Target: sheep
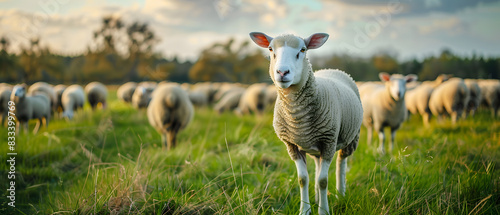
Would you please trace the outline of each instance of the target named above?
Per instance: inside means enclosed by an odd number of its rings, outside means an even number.
[[[258,84],[253,84],[247,88],[242,96],[241,96],[238,107],[235,111],[238,115],[241,115],[253,113],[262,114],[266,106],[266,94],[267,84],[263,83],[256,83]]]
[[[117,90],[117,98],[126,103],[131,103],[132,101],[132,97],[137,86],[137,83],[131,82],[127,82],[119,87]]]
[[[158,87],[154,92],[150,103],[147,109],[147,114],[149,122],[161,135],[162,143],[162,148],[167,145],[167,150],[169,151],[176,146],[176,137],[178,132],[186,127],[192,120],[194,113],[193,105],[189,99],[187,93],[177,85],[166,84]]]
[[[272,81],[276,85],[278,94],[274,110],[273,125],[275,131],[280,140],[284,142],[287,147],[290,156],[295,163],[297,168],[301,195],[300,214],[310,213],[310,208],[308,190],[309,179],[306,162],[306,153],[314,159],[316,166],[316,200],[319,204],[319,214],[329,214],[327,195],[328,179],[328,170],[334,155],[336,151],[340,150],[337,159],[337,182],[336,187],[341,195],[345,195],[346,184],[345,179],[347,165],[346,158],[354,152],[358,144],[363,112],[357,87],[353,79],[346,73],[339,70],[321,70],[313,73],[312,67],[306,55],[306,50],[318,48],[324,44],[328,38],[328,34],[316,33],[305,39],[289,34],[283,35],[273,38],[263,33],[257,32],[251,32],[250,37],[256,44],[270,50],[270,66],[269,71]]]
[[[7,118],[8,116],[9,109],[8,108],[8,103],[10,100],[10,96],[12,92],[12,87],[8,85],[2,85],[4,84],[0,85],[0,109],[1,125],[4,126]]]
[[[83,109],[83,107],[85,100],[85,96],[83,88],[80,86],[75,84],[70,86],[65,89],[62,95],[61,100],[64,112],[63,113],[63,117],[67,117],[67,119],[72,119],[74,115],[74,111],[76,111],[80,109]]]
[[[462,78],[452,78],[436,87],[432,93],[429,102],[429,107],[433,115],[437,116],[439,121],[444,115],[450,115],[452,120],[453,125],[457,123],[458,117],[462,115],[463,111],[464,111],[469,98],[469,91]]]
[[[398,74],[390,75],[386,73],[380,73],[379,77],[384,84],[368,83],[363,84],[359,89],[364,112],[363,117],[363,124],[367,129],[367,143],[371,144],[373,128],[379,134],[379,145],[378,150],[381,154],[385,153],[384,145],[385,141],[384,128],[389,126],[391,130],[390,146],[390,151],[394,150],[394,141],[396,132],[406,118],[407,114],[407,110],[405,104],[406,83],[416,81],[418,77],[416,75],[412,74],[405,76]]]
[[[30,96],[27,95],[26,88],[26,84],[17,85],[13,88],[10,99],[12,101],[15,103],[15,115],[18,121],[16,125],[16,130],[20,132],[20,125],[23,124],[24,126],[24,130],[28,132],[28,124],[29,120],[34,119],[38,119],[36,126],[33,131],[34,135],[38,132],[40,125],[44,125],[47,129],[50,120],[51,112],[50,99],[46,96],[42,94],[37,94]]]
[[[235,110],[238,106],[241,98],[246,89],[242,88],[237,87],[225,94],[220,100],[214,107],[215,111],[220,114],[226,111],[231,111]]]
[[[87,96],[87,99],[92,109],[95,110],[99,103],[101,104],[103,109],[105,109],[107,104],[107,89],[105,85],[99,82],[92,82],[88,84],[87,84],[85,88],[85,92]]]
[[[223,83],[219,88],[214,96],[213,100],[215,101],[219,101],[227,94],[232,92],[236,90],[243,90],[243,92],[246,88],[247,87],[239,83]]]
[[[211,105],[215,100],[214,97],[217,92],[217,89],[216,84],[207,82],[200,82],[202,83],[197,83],[192,86],[192,88],[191,92],[200,92],[206,94],[207,99],[208,97],[208,101]]]
[[[487,80],[480,80],[479,79],[478,84],[481,90],[481,104],[485,105],[485,106],[490,108],[493,117],[496,118],[497,116],[498,111],[500,108],[500,80],[494,79],[489,79]]]
[[[34,95],[38,93],[41,93],[49,98],[52,112],[54,113],[57,111],[56,106],[57,100],[57,96],[53,88],[50,84],[43,82],[37,82],[33,84],[28,88],[27,95]]]
[[[405,97],[405,103],[406,107],[410,113],[415,114],[421,114],[424,126],[429,127],[429,122],[431,118],[432,114],[429,108],[429,100],[433,90],[442,83],[447,80],[452,76],[449,75],[441,74],[433,81],[427,81],[423,82],[418,86],[413,89],[407,91]]]
[[[206,94],[198,91],[194,91],[196,92],[188,92],[188,96],[193,105],[196,106],[200,107],[207,106],[208,104],[208,98]]]
[[[61,102],[62,96],[62,95],[64,91],[67,87],[66,85],[60,84],[53,87],[53,88],[56,94],[57,98],[56,107],[55,106],[56,113],[61,114],[62,114],[63,110],[62,101]]]
[[[137,109],[142,109],[147,108],[147,107],[149,104],[151,99],[151,95],[155,88],[150,87],[152,86],[146,87],[142,86],[138,86],[135,90],[133,95],[132,98],[132,105]]]
[[[476,111],[480,104],[481,100],[481,90],[476,80],[470,79],[465,79],[464,82],[466,86],[469,90],[469,100],[465,108],[466,108],[463,116],[466,118],[468,114],[469,115],[474,116]]]

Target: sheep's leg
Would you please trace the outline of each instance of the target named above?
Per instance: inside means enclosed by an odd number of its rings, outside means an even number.
[[[321,168],[319,167],[321,166],[320,161],[320,157],[312,156],[315,162],[315,181],[317,182],[319,177]],[[319,198],[320,188],[318,183],[315,183],[315,200],[316,204],[319,204]]]
[[[310,214],[310,206],[308,189],[309,179],[306,163],[304,154],[299,159],[295,160],[296,168],[297,168],[299,184],[300,188],[301,201],[300,206],[300,210],[299,214]]]
[[[40,126],[43,122],[42,123],[42,118],[39,118],[37,121],[36,125],[33,131],[33,134],[37,134],[38,130],[39,130]]]
[[[390,149],[389,149],[391,153],[394,149],[394,146],[396,131],[398,129],[392,128],[391,129],[391,134],[390,145]]]
[[[430,120],[431,116],[429,113],[425,113],[422,115],[424,126],[428,128],[430,124]]]
[[[316,180],[316,184],[320,185],[319,186],[319,207],[318,211],[320,215],[327,214],[329,214],[328,199],[327,200],[328,186],[328,171],[332,160],[328,160],[321,157],[320,162],[320,166],[319,175]],[[344,183],[344,185],[340,187],[339,191],[341,195],[345,195],[345,165],[342,169],[343,173],[339,174],[343,176],[344,180],[339,183]]]
[[[454,126],[457,122],[458,118],[459,115],[457,111],[454,111],[451,113],[452,123]]]
[[[378,150],[381,154],[385,154],[384,144],[385,140],[385,136],[383,127],[381,128],[380,129],[378,134],[379,136],[379,146]]]
[[[346,186],[346,179],[347,161],[347,157],[345,157],[343,158],[340,154],[337,156],[336,171],[336,187],[339,193],[343,196],[345,196]]]
[[[165,148],[168,144],[167,143],[167,135],[166,133],[162,133],[161,136],[162,151],[163,150],[167,149]]]
[[[371,145],[372,137],[373,132],[371,127],[367,127],[367,144],[370,145]]]

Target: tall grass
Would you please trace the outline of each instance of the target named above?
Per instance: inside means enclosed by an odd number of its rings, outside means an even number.
[[[217,115],[209,108],[196,108],[195,118],[188,128],[180,133],[178,147],[168,152],[161,149],[160,136],[148,123],[144,110],[138,111],[118,101],[111,92],[109,109],[92,112],[88,106],[72,121],[53,120],[48,129],[42,128],[38,134],[22,134],[17,137],[16,209],[8,207],[6,198],[1,198],[1,214],[209,214],[296,214],[299,208],[300,198],[295,167],[288,155],[285,147],[276,136],[272,127],[272,113],[256,116],[237,117],[231,113]],[[329,200],[332,213],[361,214],[500,214],[500,159],[500,121],[492,119],[488,113],[481,112],[473,118],[461,121],[455,126],[447,121],[440,123],[432,122],[431,128],[423,128],[420,116],[414,116],[404,124],[397,134],[397,147],[393,152],[382,156],[376,152],[376,145],[366,145],[366,132],[363,127],[359,148],[348,161],[347,192],[345,197],[336,194],[334,166],[329,175]],[[6,197],[7,182],[6,144],[0,148],[1,170],[0,188]],[[6,128],[0,131],[0,140],[7,140]],[[309,160],[309,172],[313,174],[313,161]],[[317,206],[312,197],[313,213],[317,213]],[[312,195],[314,184],[309,185]]]

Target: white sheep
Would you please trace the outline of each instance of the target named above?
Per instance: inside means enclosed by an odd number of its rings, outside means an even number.
[[[238,107],[235,111],[238,115],[242,115],[254,113],[258,114],[262,114],[267,104],[266,101],[267,84],[263,83],[257,83],[249,86],[245,91],[241,97],[239,103]]]
[[[85,96],[83,88],[80,86],[75,84],[75,85],[68,86],[64,91],[62,95],[61,100],[63,108],[63,117],[67,117],[68,119],[72,119],[74,115],[74,111],[76,111],[80,109],[83,109],[83,107],[85,100]]]
[[[48,97],[42,94],[37,94],[30,96],[27,95],[26,89],[26,85],[17,85],[13,88],[10,99],[12,101],[15,103],[15,115],[18,121],[16,125],[17,129],[15,129],[19,132],[20,125],[23,124],[26,132],[28,129],[28,122],[32,119],[38,119],[36,126],[33,131],[35,135],[38,131],[39,127],[44,124],[47,129],[49,122],[51,114],[51,110],[50,101]]]
[[[429,103],[430,97],[434,88],[438,86],[443,82],[447,80],[451,77],[449,75],[441,74],[433,81],[426,81],[417,86],[413,89],[407,91],[405,97],[405,101],[406,107],[410,113],[415,114],[420,114],[423,120],[423,124],[427,127],[429,126],[429,122],[431,118],[432,114],[429,108]]]
[[[136,108],[136,109],[140,109],[147,108],[150,102],[152,92],[156,89],[151,86],[138,86],[135,90],[132,97],[132,106]]]
[[[384,128],[389,126],[391,130],[390,147],[390,151],[392,151],[394,147],[394,141],[396,132],[406,118],[407,112],[405,101],[406,83],[412,82],[417,80],[417,75],[412,74],[405,76],[398,74],[390,75],[386,73],[380,73],[378,77],[382,80],[383,84],[371,83],[366,83],[360,86],[359,89],[364,112],[363,117],[363,123],[367,130],[367,143],[371,144],[373,128],[379,134],[379,147],[378,149],[381,154],[385,153],[384,143],[385,141]]]
[[[224,94],[222,98],[215,104],[214,109],[216,112],[220,114],[226,111],[232,111],[236,109],[244,92],[246,91],[244,90],[246,89],[237,87],[232,90]]]
[[[243,91],[248,87],[239,83],[224,83],[220,85],[221,86],[217,89],[217,93],[214,96],[214,102],[216,101],[220,101],[225,95],[232,92],[236,90],[238,90],[238,91],[242,89]]]
[[[36,95],[34,94],[40,93],[46,96],[49,98],[52,111],[54,113],[58,110],[56,109],[57,99],[57,95],[52,86],[52,85],[49,84],[44,82],[37,82],[33,84],[28,88],[27,95]]]
[[[137,86],[137,83],[133,82],[127,82],[119,87],[117,90],[117,98],[126,103],[131,103],[132,101],[132,97]]]
[[[87,96],[87,99],[92,109],[95,110],[99,103],[100,104],[101,104],[103,109],[105,109],[107,105],[107,89],[105,85],[99,82],[92,82],[88,84],[87,84],[84,89]]]
[[[469,91],[462,78],[452,78],[436,87],[432,93],[429,102],[429,107],[433,115],[437,116],[439,121],[444,115],[450,115],[452,120],[453,125],[457,123],[458,117],[462,115],[463,111],[464,111],[469,98]]]
[[[169,150],[176,146],[176,139],[177,133],[188,125],[194,116],[194,111],[193,106],[186,92],[177,85],[166,84],[158,87],[154,92],[150,103],[147,109],[147,114],[149,122],[161,135],[163,146],[167,146],[167,150]]]
[[[0,109],[1,125],[4,126],[8,115],[9,110],[8,103],[10,101],[10,97],[12,92],[12,87],[7,85],[0,85]]]
[[[478,84],[481,90],[481,104],[482,104],[487,107],[490,108],[492,116],[496,118],[498,113],[498,111],[500,108],[500,80],[494,79],[488,79],[486,80],[478,80]]]
[[[195,92],[188,92],[188,96],[193,105],[199,107],[207,106],[209,103],[209,99],[206,94],[198,91],[193,91]]]
[[[295,162],[298,173],[301,197],[300,214],[310,213],[310,207],[308,189],[309,178],[306,163],[306,154],[310,155],[316,163],[316,173],[315,182],[316,200],[319,204],[318,214],[329,214],[327,195],[328,179],[328,170],[336,151],[340,150],[337,158],[336,187],[341,195],[345,195],[346,184],[345,179],[347,165],[346,158],[354,152],[358,145],[359,135],[363,112],[357,87],[353,79],[347,74],[339,70],[321,70],[314,73],[310,63],[306,56],[306,50],[318,48],[324,44],[328,38],[328,34],[320,33],[314,34],[305,39],[292,35],[282,35],[273,39],[265,34],[254,32],[249,35],[256,44],[270,50],[270,67],[269,72],[272,80],[277,87],[278,96],[275,104],[273,126],[277,135],[286,145],[290,156]]]
[[[465,108],[464,115],[462,116],[466,117],[469,115],[474,116],[476,111],[480,104],[481,100],[481,90],[476,80],[470,79],[465,79],[464,82],[467,87],[469,90],[469,100]]]

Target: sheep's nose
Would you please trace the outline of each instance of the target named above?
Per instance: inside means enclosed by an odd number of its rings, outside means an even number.
[[[277,73],[280,74],[281,77],[283,77],[291,72],[288,70],[283,71],[279,70],[277,70]]]

